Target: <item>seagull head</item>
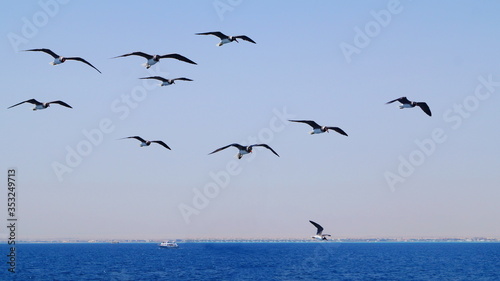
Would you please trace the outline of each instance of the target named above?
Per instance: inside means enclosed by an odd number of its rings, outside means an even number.
[[[323,132],[325,132],[329,133],[329,131],[327,127],[325,126],[324,126],[321,128]]]

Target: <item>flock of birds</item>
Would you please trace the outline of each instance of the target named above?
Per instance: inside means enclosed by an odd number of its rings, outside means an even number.
[[[161,55],[152,55],[141,52],[134,52],[114,57],[112,58],[118,58],[132,56],[139,56],[148,60],[143,65],[148,69],[157,63],[162,59],[170,58],[196,65],[198,64],[186,57],[176,53]],[[246,154],[252,153],[254,147],[262,147],[268,149],[274,154],[279,157],[278,153],[267,144],[254,144],[246,146],[236,143],[232,143],[212,151],[209,155],[227,149],[225,148],[234,147],[238,149],[238,153],[236,156],[239,160]],[[102,72],[86,60],[80,57],[66,57],[60,56],[51,50],[44,48],[39,49],[29,49],[23,51],[36,52],[43,52],[51,55],[54,59],[51,65],[58,65],[70,60],[82,62],[93,68],[100,73]],[[321,134],[332,130],[344,136],[349,136],[346,132],[339,127],[323,126],[311,120],[290,120],[288,121],[307,124],[313,129],[309,134]],[[220,42],[216,46],[221,46],[233,42],[239,43],[238,39],[257,44],[252,39],[245,35],[232,36],[228,36],[218,31],[212,32],[197,33],[194,35],[213,35],[219,38]],[[427,103],[411,101],[405,97],[401,97],[385,103],[390,104],[397,101],[401,104],[399,109],[419,107],[429,116],[433,116]],[[57,104],[68,108],[72,108],[70,105],[60,100],[45,102],[40,102],[34,98],[11,105],[8,109],[26,103],[30,103],[36,106],[32,110],[40,110],[48,108],[52,104]],[[172,79],[168,79],[158,76],[138,78],[140,79],[149,79],[161,81],[160,86],[166,86],[174,84],[177,81],[194,81],[188,78],[182,77]],[[172,150],[166,143],[161,140],[146,140],[139,136],[130,136],[121,139],[135,139],[141,142],[140,147],[149,146],[153,143],[158,144],[169,150]],[[312,236],[313,239],[322,240],[329,240],[326,238],[332,236],[329,234],[323,234],[323,227],[314,221],[310,221],[317,229],[316,235]]]

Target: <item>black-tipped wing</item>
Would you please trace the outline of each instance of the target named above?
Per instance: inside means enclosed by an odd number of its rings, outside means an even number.
[[[252,40],[252,39],[247,36],[243,35],[239,35],[237,36],[233,36],[233,38],[238,38],[252,43],[256,44],[256,42]]]
[[[96,70],[100,73],[102,72],[100,71],[90,63],[84,59],[80,57],[68,57],[64,59],[69,60],[74,60],[82,62],[90,66]]]
[[[58,104],[62,106],[68,107],[69,108],[73,108],[70,105],[62,101],[58,100],[57,101],[53,101],[46,103],[49,104]]]
[[[174,81],[179,80],[184,81],[194,81],[191,79],[183,77],[178,77],[180,78],[175,78],[171,80]]]
[[[416,105],[420,107],[428,116],[432,116],[432,114],[430,109],[428,105],[424,102],[417,102]]]
[[[232,146],[233,146],[239,149],[240,150],[244,150],[247,148],[243,146],[235,143],[228,145],[217,149],[210,153],[209,154],[209,155],[220,151]]]
[[[228,37],[228,36],[218,31],[216,31],[214,32],[197,33],[194,35],[213,35],[218,37],[222,40],[223,39],[227,39]]]
[[[150,79],[159,80],[163,82],[167,82],[169,80],[159,76],[150,76],[152,77],[148,77],[138,78],[141,79]]]
[[[295,122],[305,123],[309,125],[314,129],[318,129],[322,127],[314,121],[308,120],[290,120],[288,121]]]
[[[386,103],[387,104],[394,103],[392,102],[398,101],[403,104],[409,104],[412,102],[410,101],[405,97],[401,97],[397,99],[395,99]]]
[[[316,223],[316,222],[309,220],[310,223],[314,225],[317,229],[317,231],[316,235],[322,235],[323,229],[324,231],[323,227]]]
[[[156,140],[154,141],[150,141],[156,143],[157,143],[170,150],[172,149],[162,141],[160,140]]]
[[[347,136],[348,136],[347,133],[338,127],[325,127],[328,129],[333,130],[339,133],[340,134]]]
[[[197,63],[179,54],[175,53],[171,54],[168,54],[160,56],[160,58],[173,58],[178,60],[183,61],[187,63],[194,64],[196,65]]]
[[[153,58],[153,56],[142,52],[133,52],[131,53],[130,53],[122,55],[115,57],[113,58],[125,57],[134,55],[143,57],[149,60],[149,59]]]
[[[121,139],[126,139],[133,138],[138,140],[144,143],[147,141],[142,138],[138,136],[129,136],[131,137],[126,137]]]
[[[52,51],[50,49],[42,48],[40,49],[33,49],[23,50],[26,51],[39,51],[44,52],[50,55],[54,58],[59,58],[60,56],[56,54]]]
[[[31,100],[28,100],[18,103],[7,108],[8,109],[19,105],[25,103],[29,103],[37,105],[39,105],[43,104],[34,99],[29,99]]]
[[[266,144],[256,144],[249,146],[252,147],[259,146],[264,147],[272,151],[275,155],[279,157],[279,156],[271,147]]]

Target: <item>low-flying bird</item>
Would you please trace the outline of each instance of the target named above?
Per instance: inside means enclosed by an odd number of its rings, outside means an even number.
[[[326,132],[328,132],[328,130],[333,130],[343,135],[348,136],[343,130],[338,127],[321,126],[314,121],[308,120],[290,120],[288,121],[295,122],[304,123],[310,125],[313,129],[314,130],[309,133],[312,134],[318,134]]]
[[[247,36],[243,35],[233,36],[228,36],[218,31],[213,32],[197,33],[194,35],[213,35],[218,37],[222,40],[217,44],[217,46],[221,46],[228,43],[235,41],[238,43],[239,43],[237,39],[241,39],[255,44],[257,43]]]
[[[317,223],[313,221],[309,220],[310,223],[314,225],[317,229],[316,235],[312,236],[311,238],[319,240],[329,240],[325,237],[329,236],[328,237],[332,236],[329,234],[322,234],[323,230],[324,230],[322,226]]]
[[[194,64],[196,65],[197,63],[179,54],[175,53],[163,55],[151,55],[141,52],[134,52],[122,55],[113,58],[125,57],[134,55],[143,57],[147,59],[147,62],[142,65],[144,66],[148,69],[153,65],[159,62],[160,59],[167,58],[171,58],[179,60],[187,63]]]
[[[398,107],[401,109],[406,108],[412,108],[416,106],[420,107],[428,116],[432,116],[431,110],[427,104],[428,103],[422,102],[416,102],[408,100],[407,97],[401,97],[399,98],[388,102],[385,104],[388,104],[392,103],[396,101],[400,102],[402,104]]]
[[[161,81],[163,82],[159,85],[162,86],[166,86],[174,84],[176,80],[185,81],[194,81],[190,79],[183,77],[171,79],[167,79],[159,76],[150,76],[152,77],[148,77],[138,78],[141,79],[152,79]]]
[[[35,99],[30,99],[25,101],[24,101],[11,106],[6,109],[8,109],[19,105],[25,103],[30,103],[35,105],[36,106],[32,109],[35,110],[40,110],[48,108],[50,105],[51,104],[58,104],[69,108],[73,108],[71,106],[64,102],[59,100],[55,101],[48,102],[44,103],[40,102]]]
[[[170,150],[172,149],[166,144],[163,141],[159,140],[152,140],[154,141],[145,140],[142,138],[138,136],[129,136],[131,137],[126,137],[121,139],[126,139],[133,138],[138,140],[141,142],[140,147],[148,146],[152,144],[150,143],[157,143],[166,148]]]
[[[237,148],[239,151],[237,155],[235,156],[239,159],[241,159],[243,155],[247,154],[252,153],[253,146],[254,147],[259,146],[264,147],[272,151],[275,155],[279,157],[279,156],[271,147],[266,144],[255,144],[248,146],[243,146],[239,144],[235,143],[228,145],[217,149],[210,153],[209,154],[209,155],[220,151],[232,146]]]
[[[33,51],[44,52],[50,55],[54,58],[54,61],[50,63],[53,65],[56,65],[61,64],[68,60],[73,60],[82,62],[90,66],[96,70],[100,73],[102,72],[100,71],[90,63],[84,59],[80,57],[63,57],[58,55],[49,49],[43,48],[39,49],[33,49],[23,50],[26,51]]]

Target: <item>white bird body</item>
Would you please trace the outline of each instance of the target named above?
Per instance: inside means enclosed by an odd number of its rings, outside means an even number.
[[[312,129],[314,130],[309,133],[311,134],[320,134],[326,132],[321,129],[323,128],[314,128],[316,129]]]
[[[159,85],[162,86],[168,86],[174,84],[167,81],[164,82],[163,82]]]
[[[406,108],[410,108],[414,107],[410,104],[403,104],[399,106],[400,108],[401,109]]]
[[[142,65],[144,66],[148,69],[153,65],[155,65],[158,61],[153,58],[149,59],[148,58],[147,63],[145,63]]]
[[[55,65],[62,64],[64,62],[64,58],[63,60],[60,56],[59,58],[55,58],[53,62],[52,62],[49,64]]]
[[[239,153],[234,157],[237,157],[237,159],[241,159],[243,155],[245,155],[251,153],[251,150],[250,152],[246,150],[239,150]]]
[[[225,38],[221,40],[222,41],[218,43],[217,46],[221,46],[225,44],[233,42],[228,38]]]
[[[38,104],[32,109],[35,110],[42,110],[47,108],[48,107],[43,104]]]
[[[316,235],[315,235],[311,237],[314,239],[319,240],[324,240],[322,236]]]

